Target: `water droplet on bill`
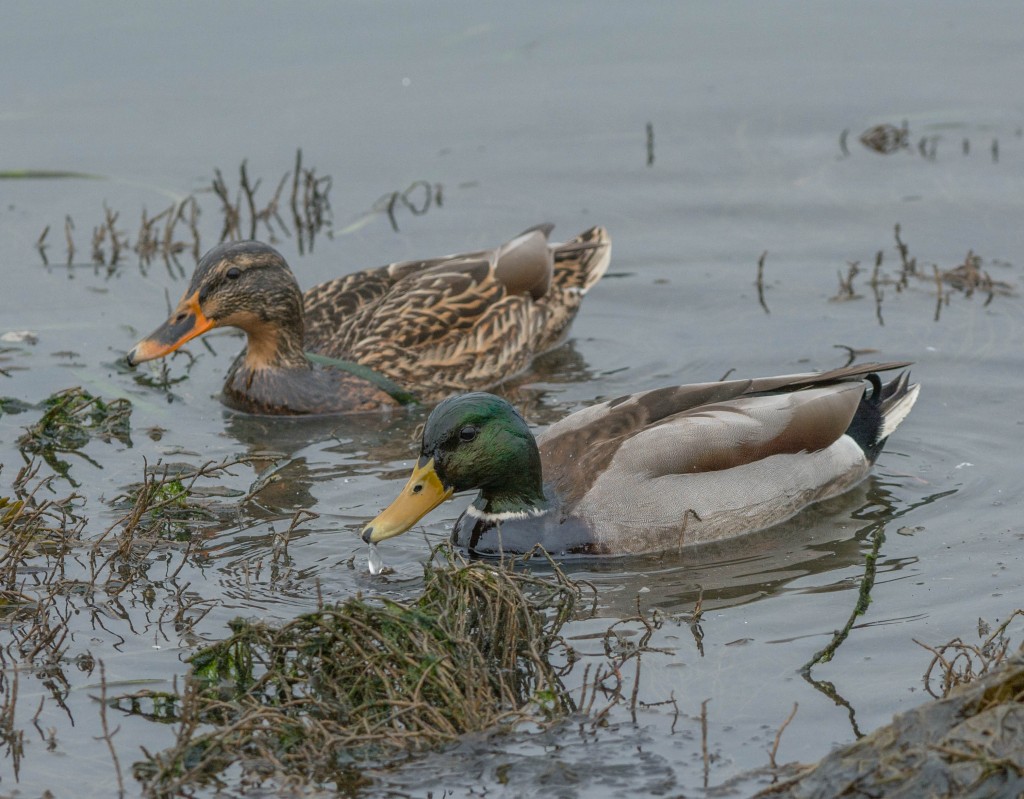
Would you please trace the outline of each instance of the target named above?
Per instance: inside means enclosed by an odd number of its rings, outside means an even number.
[[[385,566],[383,561],[380,555],[376,544],[369,544],[368,559],[368,569],[371,575],[378,575],[384,570]]]

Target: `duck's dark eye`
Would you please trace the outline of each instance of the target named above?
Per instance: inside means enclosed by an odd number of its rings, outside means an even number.
[[[466,426],[461,429],[459,433],[459,438],[461,442],[468,442],[472,441],[476,438],[478,431],[476,427],[472,426]]]
[[[226,273],[226,277],[230,280],[234,280],[238,278],[241,274],[241,270],[236,267],[231,267]]]

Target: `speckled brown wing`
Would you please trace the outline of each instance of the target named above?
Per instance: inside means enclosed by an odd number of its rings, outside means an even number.
[[[403,277],[432,262],[409,262],[364,270],[314,286],[303,295],[303,302],[305,333],[305,345],[308,350],[331,357],[343,357],[341,344],[353,330],[357,336],[361,311],[373,305],[387,295]]]
[[[403,385],[414,386],[423,398],[435,398],[460,389],[489,387],[526,367],[534,355],[548,313],[526,294],[511,294],[504,283],[496,278],[492,261],[464,258],[437,265],[406,277],[394,292],[360,311],[361,318],[343,345],[348,357],[377,370]]]
[[[337,333],[340,325],[344,325],[360,308],[380,298],[393,286],[395,281],[388,275],[385,269],[378,268],[358,272],[314,286],[303,295],[303,308],[307,342],[319,341]]]
[[[424,401],[436,400],[454,391],[491,387],[526,369],[535,356],[561,342],[586,292],[605,273],[610,257],[610,238],[602,228],[591,228],[565,244],[549,245],[547,238],[552,226],[540,224],[496,249],[421,261],[402,262],[362,272],[313,288],[306,296],[306,346],[323,355],[357,361],[412,389]]]

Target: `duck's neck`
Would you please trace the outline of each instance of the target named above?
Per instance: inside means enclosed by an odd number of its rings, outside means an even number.
[[[552,503],[544,493],[540,457],[535,443],[530,441],[531,446],[503,471],[500,479],[495,480],[481,487],[481,494],[472,506],[478,511],[481,517],[498,518],[522,518],[539,515],[551,509]]]
[[[244,324],[239,324],[247,335],[247,346],[245,356],[245,367],[254,372],[266,369],[309,369],[310,365],[304,354],[304,326],[300,298],[298,307],[291,308],[287,314],[281,314],[270,317],[252,315]]]

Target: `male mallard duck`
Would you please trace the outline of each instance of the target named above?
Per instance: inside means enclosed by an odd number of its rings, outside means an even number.
[[[904,372],[884,386],[875,372],[903,368],[906,362],[850,366],[826,372],[668,387],[625,396],[571,414],[535,439],[524,419],[503,399],[481,392],[447,398],[434,409],[425,424],[418,463],[399,497],[363,529],[363,540],[372,544],[404,532],[426,513],[456,492],[479,490],[480,494],[454,524],[453,542],[478,554],[520,553],[540,544],[551,553],[628,554],[670,550],[753,532],[784,521],[809,504],[843,493],[865,477],[889,436],[912,409],[920,387]]]
[[[534,356],[561,343],[586,291],[602,277],[610,260],[611,239],[602,227],[591,228],[564,244],[548,244],[551,224],[533,227],[497,249],[419,261],[401,262],[359,272],[313,287],[303,295],[284,258],[270,246],[253,240],[218,245],[203,256],[180,303],[168,320],[127,354],[129,365],[168,355],[188,341],[214,327],[235,326],[247,333],[247,346],[231,366],[223,388],[223,403],[238,410],[267,414],[311,414],[355,412],[402,404],[411,398],[432,402],[455,391],[492,387],[528,367]]]

